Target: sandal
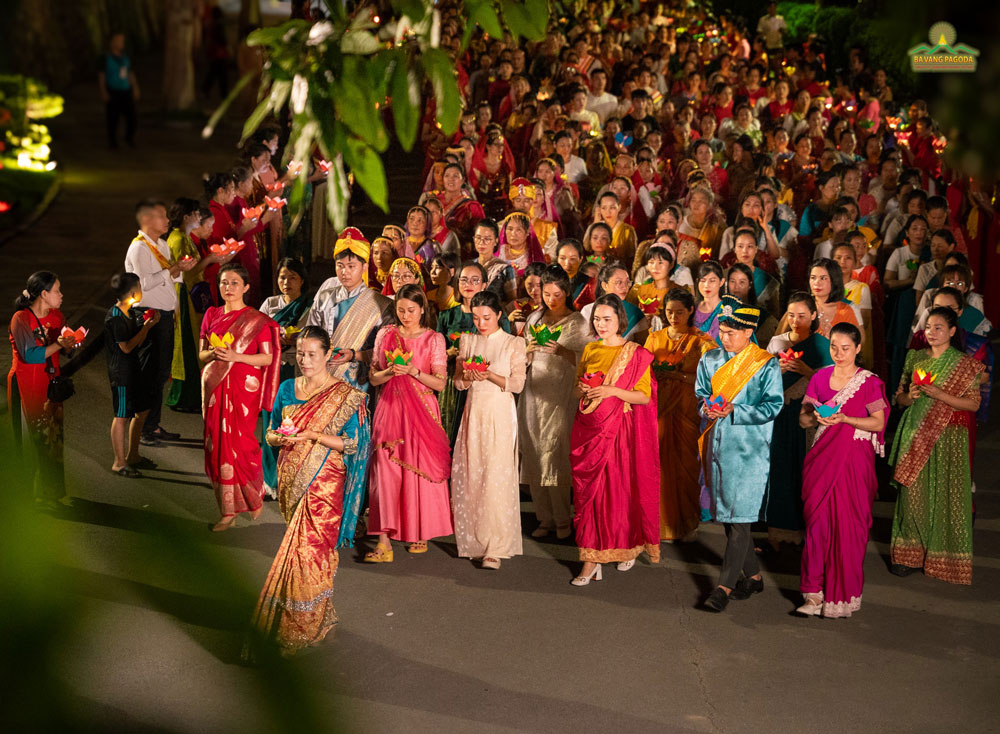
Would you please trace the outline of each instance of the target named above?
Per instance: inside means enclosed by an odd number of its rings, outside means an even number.
[[[501,560],[493,557],[483,557],[481,563],[482,568],[486,569],[497,570],[499,569],[501,564]]]
[[[235,526],[236,520],[236,514],[231,515],[223,515],[221,519],[211,527],[212,532],[221,532],[229,529]]]
[[[408,544],[407,551],[412,554],[419,554],[426,553],[428,549],[427,542],[425,541],[419,541]]]
[[[393,551],[390,545],[389,548],[378,543],[374,551],[367,552],[363,558],[364,562],[371,563],[389,563],[393,562]]]
[[[143,478],[144,475],[136,469],[130,466],[126,466],[114,472],[120,476],[132,479]]]

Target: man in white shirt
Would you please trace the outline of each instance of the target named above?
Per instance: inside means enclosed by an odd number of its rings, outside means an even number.
[[[336,276],[325,281],[316,293],[307,324],[321,327],[331,336],[331,343],[335,350],[329,364],[330,373],[361,389],[366,389],[368,382],[368,367],[378,327],[391,320],[393,302],[370,288],[366,281],[367,265],[370,253],[370,245],[359,230],[351,226],[338,235],[334,250]]]
[[[587,95],[586,108],[597,115],[602,126],[610,116],[616,113],[619,102],[616,96],[606,91],[608,78],[606,71],[602,68],[598,68],[591,71],[590,76],[590,82],[591,92]]]
[[[777,3],[772,1],[768,5],[766,14],[760,18],[756,32],[764,37],[765,46],[770,55],[775,55],[769,52],[779,52],[777,55],[780,62],[780,52],[783,48],[783,32],[787,31],[787,26],[783,17],[777,14]]]
[[[142,297],[137,307],[160,311],[160,320],[151,328],[139,355],[146,397],[149,402],[149,413],[144,426],[141,441],[142,445],[155,445],[161,440],[177,440],[180,434],[168,432],[160,425],[164,384],[170,378],[174,344],[174,317],[178,302],[175,284],[182,281],[182,273],[196,266],[194,260],[171,263],[169,247],[163,238],[169,228],[165,204],[155,200],[143,200],[137,206],[135,211],[139,232],[128,247],[124,263],[125,271],[136,274],[140,280]]]

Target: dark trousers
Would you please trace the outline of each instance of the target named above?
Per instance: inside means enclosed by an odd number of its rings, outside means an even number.
[[[733,589],[739,579],[741,572],[748,578],[759,573],[759,566],[754,547],[751,531],[751,523],[740,523],[736,524],[724,523],[725,532],[727,541],[718,585]]]
[[[120,118],[125,117],[125,139],[127,143],[132,144],[136,129],[136,111],[132,91],[109,90],[110,97],[106,105],[106,119],[108,143],[112,147],[117,147],[117,134]]]
[[[174,344],[174,311],[161,311],[159,322],[151,328],[146,340],[146,347],[140,355],[140,363],[147,390],[150,411],[144,426],[144,432],[151,432],[159,426],[162,412],[164,386],[171,374]]]

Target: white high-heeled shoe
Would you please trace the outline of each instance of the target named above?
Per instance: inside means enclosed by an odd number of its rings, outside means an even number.
[[[602,580],[602,568],[601,564],[597,564],[590,574],[585,577],[583,576],[578,576],[571,580],[571,584],[575,586],[585,586],[589,584],[591,580],[600,581]]]
[[[821,616],[823,605],[823,591],[816,593],[815,592],[804,594],[804,603],[796,609],[797,613],[807,616]]]
[[[620,572],[624,572],[629,570],[633,567],[635,563],[635,559],[630,560],[617,563],[617,570]]]

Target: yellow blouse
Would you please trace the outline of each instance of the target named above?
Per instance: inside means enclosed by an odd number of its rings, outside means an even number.
[[[598,341],[586,345],[577,367],[577,377],[581,377],[586,373],[602,372],[607,376],[616,357],[623,346],[608,346]],[[651,394],[651,380],[650,369],[647,367],[643,374],[632,389],[640,392],[649,398]]]
[[[666,328],[649,334],[644,347],[654,354],[654,363],[661,363],[665,365],[672,365],[675,370],[685,374],[695,374],[702,355],[718,346],[713,339],[696,327],[691,327],[690,331],[678,340],[671,339]]]

